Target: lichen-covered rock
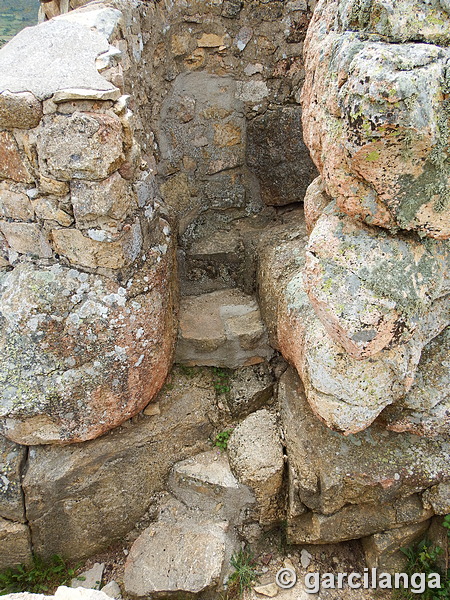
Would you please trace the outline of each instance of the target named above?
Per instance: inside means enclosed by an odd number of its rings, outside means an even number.
[[[450,429],[450,387],[449,372],[450,364],[450,329],[446,328],[441,334],[436,337],[423,349],[412,388],[407,395],[394,405],[389,407],[383,412],[382,417],[388,429],[399,432],[407,431],[417,435],[434,436],[448,433]]]
[[[387,260],[390,240],[392,252],[398,244],[399,262],[409,261],[409,269],[423,285],[413,285],[410,293],[413,304],[423,302],[425,307],[413,323],[413,331],[371,356],[362,359],[349,355],[340,343],[334,341],[316,314],[305,290],[303,271],[305,263],[306,240],[296,227],[278,226],[264,236],[260,249],[259,288],[262,299],[262,312],[273,342],[287,360],[295,366],[303,380],[308,401],[316,414],[330,427],[346,433],[355,433],[370,425],[386,406],[401,400],[411,389],[422,349],[448,325],[450,308],[446,292],[448,285],[447,243],[431,240],[424,246],[383,234],[384,245],[369,227],[366,231],[348,220],[348,231],[353,232],[355,238],[342,256],[336,249],[347,239],[341,233],[327,249],[317,233],[317,244],[313,233],[310,244],[316,243],[309,259],[316,261],[315,252],[318,256],[327,255],[322,264],[325,272],[331,272],[324,293],[329,293],[343,281],[344,269],[333,267],[340,261],[348,266],[346,286],[350,286],[350,292],[342,285],[346,300],[339,303],[336,296],[336,314],[341,318],[362,300],[353,287],[362,285],[355,273],[359,271],[361,279],[370,279],[370,257],[368,252],[366,262],[360,264],[356,241],[365,236],[373,249],[379,244],[381,260]],[[395,292],[397,283],[385,267],[377,276],[378,287],[372,288],[380,295],[391,287]],[[421,260],[433,266],[436,280],[431,277],[427,286],[425,274],[420,274]],[[399,305],[408,308],[408,280],[403,289],[397,289]],[[321,224],[340,218],[326,215],[318,221],[316,228],[319,233]]]
[[[444,436],[434,439],[420,438],[414,435],[389,432],[378,421],[362,432],[347,436],[334,432],[324,425],[318,422],[307,403],[302,382],[291,367],[281,376],[279,393],[281,405],[281,416],[290,468],[293,473],[291,480],[291,493],[310,510],[325,515],[331,515],[351,505],[388,505],[443,482],[450,481],[450,443]]]
[[[155,495],[164,489],[170,470],[174,463],[195,455],[210,448],[209,439],[214,430],[209,418],[214,415],[215,393],[209,373],[188,377],[178,370],[171,373],[171,385],[164,388],[157,397],[159,411],[151,416],[136,418],[106,435],[84,443],[63,446],[43,445],[30,449],[27,469],[23,483],[28,520],[32,531],[34,551],[44,557],[57,553],[69,559],[78,560],[103,550],[126,535],[153,505]]]
[[[18,445],[0,435],[0,517],[8,520],[22,522],[26,521],[23,497],[21,483],[22,472],[26,458],[26,448]]]
[[[390,347],[411,336],[423,316],[429,312],[434,301],[450,292],[450,243],[443,241],[429,240],[425,243],[408,237],[394,236],[380,230],[359,224],[347,217],[341,217],[328,211],[317,222],[311,234],[306,251],[306,261],[304,273],[304,283],[313,307],[332,339],[340,344],[350,356],[359,359],[375,355],[384,348]]]
[[[390,41],[398,42],[398,32],[406,30],[404,39],[443,43],[447,34],[440,36],[448,27],[450,16],[440,8],[413,1],[415,12],[410,2],[364,3],[354,1],[323,0],[317,7],[305,44],[306,79],[303,91],[303,119],[306,143],[323,178],[326,190],[343,212],[369,223],[395,230],[399,228],[418,231],[423,235],[442,239],[450,237],[450,205],[448,191],[450,172],[447,150],[448,126],[448,108],[446,100],[448,48],[426,43],[385,43]],[[366,40],[358,32],[375,30],[383,35],[383,41]],[[420,26],[429,19],[433,21],[430,29],[442,32],[435,35]],[[336,24],[340,12],[343,25]],[[422,32],[415,36],[414,29]]]
[[[173,249],[167,245],[149,251],[131,278],[122,285],[109,278],[85,273],[59,265],[45,267],[31,264],[19,264],[14,270],[0,275],[0,346],[3,359],[0,368],[0,432],[20,444],[66,443],[91,439],[118,425],[144,408],[162,385],[171,363],[174,337],[172,284],[174,269]]]
[[[429,489],[423,494],[423,498],[425,506],[431,506],[436,515],[446,515],[450,513],[450,482],[443,482]]]
[[[450,7],[447,0],[440,0],[428,3],[420,0],[376,0],[366,3],[359,0],[341,0],[339,6],[339,17],[343,28],[368,34],[375,34],[394,42],[416,42],[421,41],[446,46],[450,45],[450,35],[448,27],[450,20]]]

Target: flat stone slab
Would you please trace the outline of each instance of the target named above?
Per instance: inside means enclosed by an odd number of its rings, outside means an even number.
[[[262,322],[258,305],[253,297],[244,294],[236,289],[226,289],[199,296],[189,296],[181,300],[179,336],[175,362],[184,364],[235,368],[259,363],[270,358],[274,351],[268,346],[266,330]]]
[[[101,54],[108,51],[110,46],[106,37],[97,31],[90,29],[79,21],[57,18],[34,27],[24,29],[0,50],[0,90],[8,90],[12,92],[31,92],[40,100],[51,97],[55,92],[65,89],[84,88],[91,90],[114,91],[118,89],[100,75],[95,66],[95,60]]]

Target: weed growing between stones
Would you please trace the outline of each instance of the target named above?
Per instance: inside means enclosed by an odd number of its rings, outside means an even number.
[[[230,387],[229,383],[230,375],[229,370],[217,367],[213,367],[214,379],[214,388],[218,394],[225,394],[230,391]]]
[[[71,584],[70,583],[80,565],[73,568],[68,566],[67,562],[59,555],[55,554],[47,561],[36,555],[33,556],[33,561],[31,565],[26,565],[22,564],[16,567],[6,569],[0,573],[0,596],[12,593],[27,592],[39,594],[53,593],[59,585]]]
[[[424,600],[450,600],[450,570],[448,567],[448,558],[445,562],[445,569],[439,568],[438,563],[439,557],[444,553],[444,549],[439,546],[433,547],[429,540],[425,539],[409,548],[402,548],[402,552],[406,555],[408,560],[406,568],[406,572],[410,577],[415,573],[425,573],[427,576],[431,573],[439,573],[441,578],[441,585],[440,589],[427,589],[419,596]],[[418,596],[410,590],[402,589],[394,591],[393,600],[412,600]],[[450,515],[447,515],[444,519],[443,525],[447,530],[447,535],[450,540]]]
[[[232,433],[233,429],[227,429],[217,434],[214,441],[214,445],[220,449],[221,451],[225,451],[227,450],[228,442]]]
[[[230,564],[234,568],[234,572],[230,576],[228,582],[227,595],[227,599],[230,600],[233,598],[241,597],[245,591],[251,589],[252,585],[258,581],[258,574],[256,568],[256,562],[253,553],[247,549],[242,549],[233,554],[230,560]]]

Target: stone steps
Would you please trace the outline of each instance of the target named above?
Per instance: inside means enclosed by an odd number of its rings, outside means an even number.
[[[152,594],[168,596],[182,593],[193,594],[218,589],[230,568],[230,558],[239,545],[235,527],[245,518],[245,510],[254,503],[254,497],[248,488],[237,481],[231,471],[226,455],[209,451],[175,464],[169,478],[169,488],[173,494],[165,502],[160,510],[158,520],[143,532],[132,546],[125,567],[124,583],[126,593],[138,597],[146,597]]]
[[[189,296],[181,299],[179,332],[175,361],[187,365],[214,366],[226,368],[235,368],[257,364],[270,359],[274,350],[269,346],[266,330],[261,318],[259,307],[254,297],[247,295],[236,289],[225,289],[198,296]]]

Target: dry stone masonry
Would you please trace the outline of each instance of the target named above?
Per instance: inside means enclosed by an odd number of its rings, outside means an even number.
[[[1,60],[2,148],[0,225],[4,270],[1,276],[1,346],[3,359],[1,370],[1,433],[20,444],[64,443],[92,439],[123,422],[147,405],[163,383],[171,362],[173,349],[174,253],[170,227],[149,195],[150,186],[133,133],[133,115],[127,107],[127,95],[101,74],[103,62],[115,62],[119,50],[109,41],[119,36],[120,11],[98,4],[22,32],[3,50]]]
[[[450,175],[448,154],[450,9],[448,2],[409,0],[189,0],[52,0],[42,4],[40,25],[24,30],[0,50],[0,520],[0,568],[30,560],[31,554],[60,554],[74,560],[91,556],[120,540],[134,540],[125,567],[125,593],[136,597],[214,594],[222,589],[233,551],[285,522],[288,542],[301,545],[360,540],[369,566],[390,570],[402,567],[401,547],[438,528],[437,516],[450,513],[450,297]],[[229,436],[227,454],[211,446],[218,432]]]

